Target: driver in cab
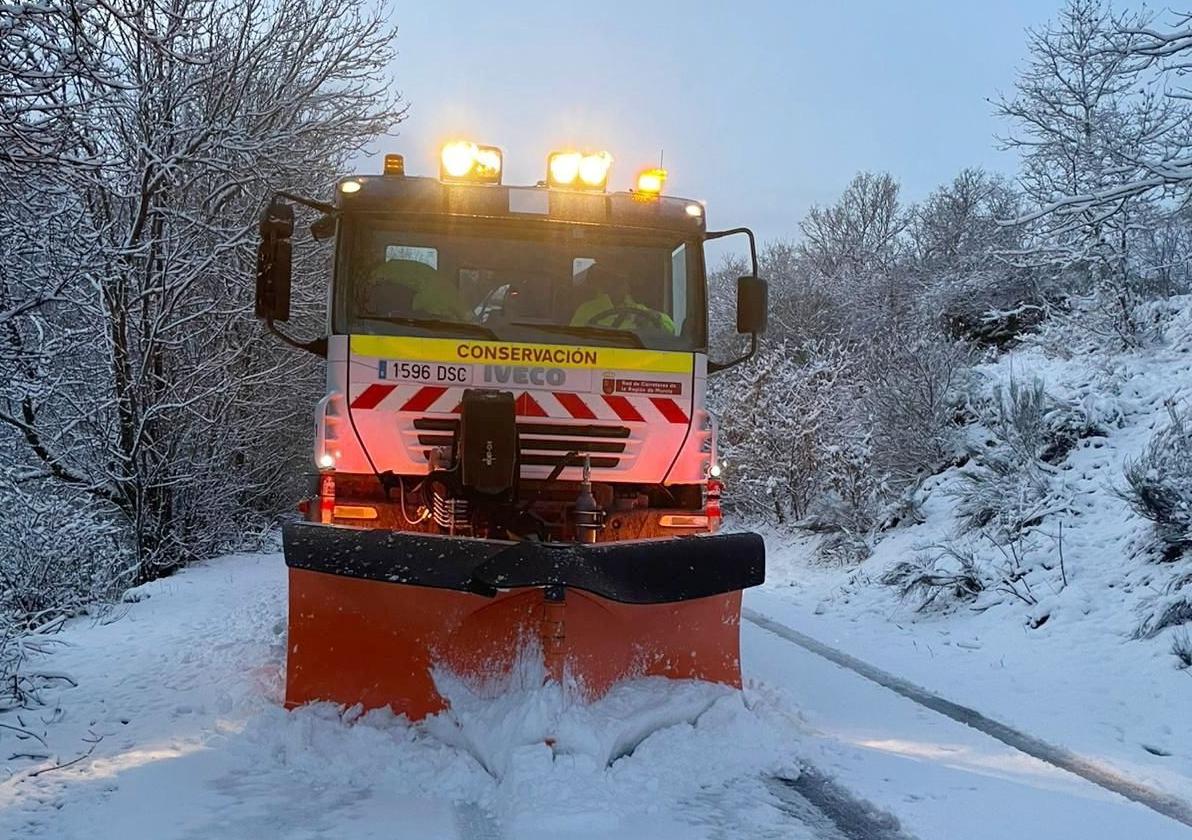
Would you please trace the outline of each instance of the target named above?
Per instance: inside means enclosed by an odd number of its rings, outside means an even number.
[[[624,275],[606,269],[594,263],[575,277],[580,290],[579,298],[582,302],[578,305],[570,322],[571,326],[592,326],[638,330],[644,327],[663,331],[670,335],[676,335],[675,322],[665,313],[651,308],[636,301],[630,293],[629,281]]]

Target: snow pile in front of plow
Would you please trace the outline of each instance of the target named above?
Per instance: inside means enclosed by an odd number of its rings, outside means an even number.
[[[563,683],[549,682],[539,647],[531,643],[523,647],[510,673],[477,681],[442,669],[433,674],[438,691],[451,704],[449,710],[425,722],[428,733],[473,755],[496,779],[506,776],[513,747],[549,745],[552,754],[580,757],[603,767],[629,754],[652,733],[669,726],[692,725],[720,699],[737,695],[730,687],[688,680],[680,681],[654,677],[623,681],[602,697],[590,700],[574,678],[565,677]]]
[[[790,751],[796,737],[790,726],[765,699],[715,684],[650,677],[621,682],[603,697],[589,701],[572,685],[545,682],[541,661],[530,649],[502,686],[476,686],[448,674],[437,674],[436,684],[452,706],[419,726],[430,737],[467,753],[488,771],[494,783],[480,800],[513,836],[535,836],[535,832],[616,832],[629,812],[638,831],[643,818],[657,823],[650,828],[660,831],[665,814],[677,809],[699,823],[702,806],[695,800],[713,790],[720,796],[761,794],[766,778],[798,776]]]
[[[286,714],[272,712],[260,718],[250,734],[256,755],[268,754],[317,789],[343,787],[370,792],[370,797],[449,800],[457,823],[463,813],[471,823],[459,836],[551,837],[657,836],[700,837],[699,825],[716,826],[727,812],[748,823],[747,803],[758,809],[758,830],[774,824],[774,805],[764,803],[767,778],[798,776],[792,749],[798,737],[793,723],[766,700],[716,685],[651,678],[623,682],[602,698],[588,703],[555,683],[528,682],[493,697],[476,693],[462,683],[440,678],[452,704],[451,710],[414,725],[386,711],[358,712],[318,704]]]

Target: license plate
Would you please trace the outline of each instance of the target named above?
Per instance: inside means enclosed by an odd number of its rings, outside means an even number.
[[[471,382],[471,367],[467,365],[459,365],[430,362],[389,361],[382,377],[400,382],[443,385],[465,385]]]

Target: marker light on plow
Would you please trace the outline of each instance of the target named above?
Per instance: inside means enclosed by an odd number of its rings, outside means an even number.
[[[319,509],[319,521],[324,524],[329,524],[333,521],[335,505],[335,486],[333,473],[325,472],[320,476]]]

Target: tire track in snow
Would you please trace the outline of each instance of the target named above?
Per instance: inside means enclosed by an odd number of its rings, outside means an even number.
[[[749,608],[742,608],[742,618],[758,627],[824,658],[922,706],[981,732],[1017,750],[1058,768],[1076,775],[1102,788],[1125,797],[1192,828],[1192,805],[1186,801],[1124,776],[1094,761],[1064,748],[1051,744],[984,715],[973,709],[945,699],[923,688],[849,655]]]
[[[893,815],[878,809],[870,803],[855,798],[847,791],[815,769],[804,766],[797,778],[771,777],[766,782],[772,795],[782,803],[786,812],[817,832],[819,840],[914,840],[903,831],[899,822]]]

